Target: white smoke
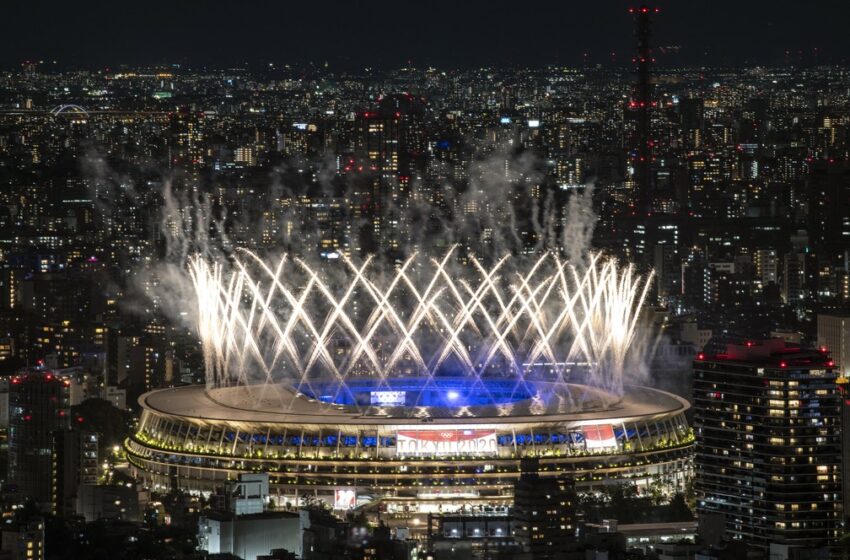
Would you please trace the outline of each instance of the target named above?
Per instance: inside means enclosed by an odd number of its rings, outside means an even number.
[[[132,183],[128,175],[114,172],[97,153],[89,156],[84,167],[96,192],[100,214],[120,220],[122,204],[149,204],[154,197],[160,206],[151,240],[158,253],[146,255],[133,271],[132,288],[154,300],[156,309],[173,321],[197,328],[199,321],[196,293],[186,266],[195,256],[227,266],[237,247],[250,247],[250,241],[261,239],[272,214],[279,227],[275,237],[258,251],[272,261],[283,252],[298,256],[326,275],[326,283],[343,285],[348,279],[345,269],[325,260],[319,265],[316,246],[322,226],[310,205],[302,205],[302,198],[316,202],[354,199],[354,182],[341,182],[332,156],[325,157],[316,174],[318,189],[288,181],[299,176],[297,170],[309,167],[306,161],[278,167],[269,174],[267,188],[257,189],[250,206],[263,210],[261,215],[248,213],[228,217],[226,205],[201,189],[165,172],[153,185],[157,192],[144,192]],[[507,147],[490,147],[470,163],[465,183],[447,181],[427,197],[413,196],[388,208],[407,229],[402,254],[409,255],[417,251],[438,259],[449,246],[462,245],[456,253],[465,260],[469,252],[484,262],[492,262],[506,255],[538,255],[554,251],[581,271],[590,265],[592,238],[597,218],[593,208],[593,184],[565,195],[549,184],[538,159],[529,152],[516,153]],[[374,259],[370,273],[378,286],[394,276],[398,263]],[[351,208],[346,208],[344,231],[353,238],[361,227],[371,225],[364,217],[355,218]],[[643,372],[638,351],[621,358],[616,368]],[[458,264],[451,272],[461,277],[470,270]],[[411,189],[419,189],[425,182],[415,177]],[[644,344],[637,334],[633,340],[636,347]]]
[[[594,188],[593,183],[588,183],[582,192],[574,192],[567,205],[562,234],[562,246],[567,259],[577,265],[586,262],[592,242],[592,237],[598,218],[593,208],[593,198]]]

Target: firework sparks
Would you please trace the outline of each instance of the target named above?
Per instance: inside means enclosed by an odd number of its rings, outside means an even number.
[[[377,379],[376,387],[391,388],[390,380],[399,377],[423,378],[425,387],[438,376],[457,375],[474,380],[496,377],[515,380],[517,387],[536,377],[566,383],[575,363],[586,364],[587,383],[615,395],[622,395],[624,371],[636,340],[638,317],[652,280],[615,261],[592,254],[587,265],[578,268],[549,251],[525,267],[506,256],[488,268],[473,258],[459,274],[453,249],[438,260],[413,255],[386,277],[378,273],[369,258],[360,265],[343,258],[344,277],[329,279],[300,259],[284,256],[272,263],[247,250],[227,264],[210,262],[199,256],[190,259],[189,270],[197,297],[199,335],[203,345],[208,387],[287,383],[298,390],[314,393],[311,383],[332,378],[336,392],[347,391],[346,381],[362,376]]]

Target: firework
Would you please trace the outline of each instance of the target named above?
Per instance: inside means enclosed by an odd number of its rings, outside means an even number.
[[[585,265],[573,265],[550,251],[529,262],[505,256],[489,267],[472,257],[460,265],[454,248],[438,259],[413,255],[387,274],[368,259],[359,264],[343,256],[332,273],[287,255],[271,261],[245,250],[226,263],[212,262],[197,255],[188,262],[197,298],[199,333],[204,352],[208,388],[283,383],[309,395],[320,392],[314,385],[332,380],[336,399],[357,378],[371,378],[376,388],[390,389],[397,378],[417,378],[425,388],[438,379],[460,377],[474,381],[497,379],[513,380],[518,391],[535,378],[565,384],[578,363],[584,365],[586,383],[614,395],[622,395],[624,374],[637,340],[638,316],[652,280],[611,259],[592,254]]]

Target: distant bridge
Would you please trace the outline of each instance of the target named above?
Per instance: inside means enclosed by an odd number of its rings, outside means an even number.
[[[90,115],[88,111],[80,105],[72,104],[63,104],[55,107],[48,112],[54,116],[64,115],[75,116],[81,116],[87,119]]]
[[[4,115],[43,116],[45,115],[56,116],[64,115],[73,117],[86,118],[101,115],[132,116],[136,115],[147,116],[160,116],[169,115],[170,113],[166,111],[156,111],[125,109],[101,110],[89,110],[79,105],[71,104],[63,104],[55,107],[49,111],[34,109],[0,109],[0,114]]]

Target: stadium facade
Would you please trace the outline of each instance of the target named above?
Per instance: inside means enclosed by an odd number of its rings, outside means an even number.
[[[485,380],[485,385],[476,385],[462,378],[439,379],[426,389],[413,380],[395,380],[394,385],[377,387],[366,381],[350,380],[343,395],[329,382],[319,394],[306,394],[286,385],[213,388],[191,386],[153,391],[139,398],[143,411],[136,433],[125,442],[129,460],[136,474],[153,488],[179,487],[188,491],[211,492],[244,472],[269,472],[274,499],[282,506],[318,499],[339,510],[357,507],[374,508],[387,517],[422,523],[428,513],[472,507],[510,507],[522,457],[538,457],[541,477],[570,474],[579,491],[592,491],[617,482],[630,482],[642,492],[657,484],[668,491],[681,490],[690,471],[694,437],[685,417],[690,404],[680,397],[647,387],[628,386],[623,397],[612,401],[609,394],[586,385],[573,384],[519,389],[505,380]],[[534,397],[542,391],[550,397],[544,402]]]

